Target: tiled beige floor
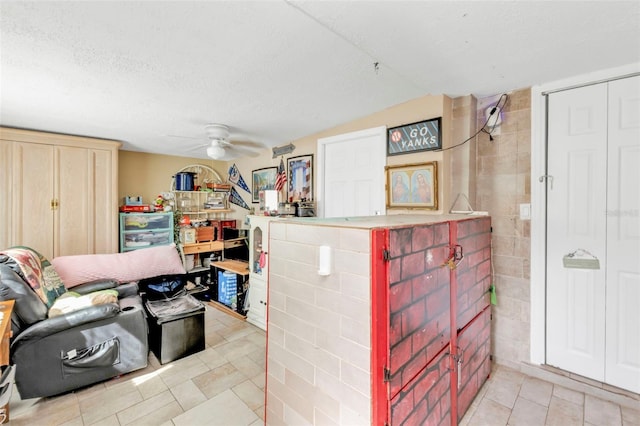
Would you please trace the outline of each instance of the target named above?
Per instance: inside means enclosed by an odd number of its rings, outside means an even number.
[[[585,393],[574,389],[586,386],[582,383],[576,382],[572,389],[527,375],[504,366],[494,365],[491,375],[476,397],[471,406],[460,423],[461,426],[492,426],[521,425],[528,426],[547,425],[568,426],[575,425],[598,426],[640,426],[640,400],[617,394],[608,395],[605,391]],[[599,392],[602,398],[592,395]],[[612,402],[607,399],[623,402],[623,403]]]
[[[85,389],[48,399],[20,400],[16,390],[10,405],[11,425],[100,425],[104,426],[137,425],[182,426],[214,425],[235,426],[264,424],[264,394],[265,332],[251,325],[210,307],[206,307],[205,322],[207,348],[199,353],[161,366],[151,353],[149,366],[145,369]],[[518,372],[502,366],[494,366],[491,376],[482,388],[461,423],[465,426],[516,425],[555,425],[640,426],[640,410],[610,402]]]

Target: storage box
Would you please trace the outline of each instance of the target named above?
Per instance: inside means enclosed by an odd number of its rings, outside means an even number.
[[[196,238],[197,242],[201,242],[212,241],[215,239],[215,231],[214,233],[215,228],[212,226],[202,226],[204,227],[199,227],[195,228],[196,230]]]
[[[196,353],[205,349],[204,327],[204,305],[191,296],[183,296],[165,301],[146,302],[145,306],[148,312],[149,332],[149,346],[161,364],[165,363]],[[160,302],[166,302],[167,306],[163,306],[159,309],[155,308]],[[186,311],[181,314],[180,310]]]
[[[123,204],[127,206],[137,206],[142,205],[142,197],[140,196],[125,196],[123,202],[124,200]]]
[[[193,228],[181,227],[180,230],[180,242],[184,244],[192,244],[196,242],[196,230]]]
[[[218,302],[231,307],[236,303],[237,299],[237,278],[235,273],[227,271],[218,271]]]
[[[215,183],[207,183],[207,188],[212,189],[216,192],[230,192],[231,190],[231,184]]]
[[[119,208],[120,212],[125,212],[123,213],[132,212],[151,212],[152,210],[150,205],[142,204],[144,205],[124,205]]]
[[[220,220],[219,223],[218,233],[217,235],[218,239],[224,239],[224,231],[222,231],[226,228],[236,228],[236,220]]]

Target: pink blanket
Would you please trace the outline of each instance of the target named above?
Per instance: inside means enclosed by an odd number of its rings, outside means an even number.
[[[185,272],[180,256],[174,244],[170,245],[147,248],[123,253],[62,256],[53,259],[52,263],[67,289],[83,283],[99,279],[114,279],[121,283],[129,282],[162,275],[184,274]]]

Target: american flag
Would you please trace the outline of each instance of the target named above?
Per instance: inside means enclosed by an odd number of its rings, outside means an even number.
[[[278,170],[275,185],[274,187],[276,191],[280,191],[284,186],[287,179],[287,175],[285,169],[283,160],[281,157],[281,161]]]

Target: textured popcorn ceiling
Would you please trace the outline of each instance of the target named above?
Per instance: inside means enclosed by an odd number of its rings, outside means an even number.
[[[222,123],[232,126],[232,139],[251,141],[269,146],[279,145],[427,94],[487,96],[598,70],[640,62],[640,2],[543,2],[326,1],[82,2],[1,2],[0,7],[0,125],[123,140],[125,149],[206,158],[206,123]]]

